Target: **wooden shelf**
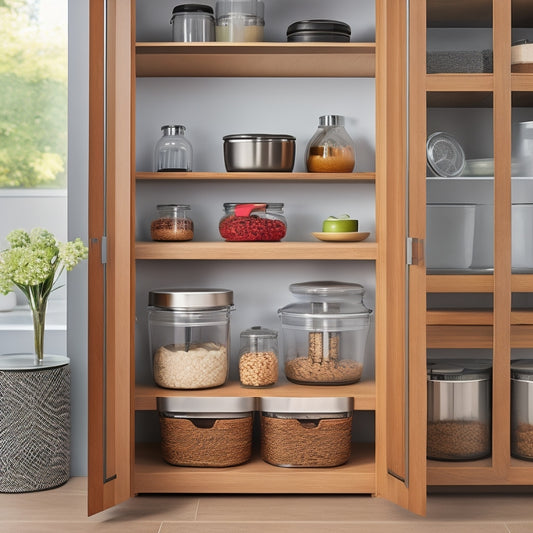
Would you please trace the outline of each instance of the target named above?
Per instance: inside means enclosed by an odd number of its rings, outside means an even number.
[[[229,396],[240,397],[354,397],[354,410],[376,410],[376,389],[374,381],[363,381],[351,385],[327,386],[312,386],[300,385],[288,382],[281,383],[273,387],[261,389],[244,388],[237,382],[232,382],[217,388],[197,390],[177,390],[165,389],[152,385],[137,385],[135,389],[135,410],[157,410],[156,397],[174,397],[178,396],[197,397],[225,397]]]
[[[375,181],[376,176],[374,172],[344,173],[320,173],[298,172],[219,172],[136,172],[135,176],[137,180],[143,181],[156,180],[180,180],[203,181],[303,181],[335,182],[346,182]]]
[[[493,75],[486,73],[471,74],[448,73],[444,74],[427,74],[426,79],[427,103],[428,107],[457,107],[480,108],[492,107],[493,103]]]
[[[494,288],[494,276],[490,273],[485,275],[471,274],[431,274],[426,276],[426,287],[428,293],[479,293],[492,292]]]
[[[426,328],[426,336],[427,348],[446,348],[450,349],[461,348],[493,349],[493,327],[490,325],[428,325]],[[511,348],[533,348],[533,325],[525,324],[527,325],[511,325]]]
[[[242,465],[224,468],[200,468],[172,466],[164,462],[161,458],[158,444],[138,444],[136,448],[136,460],[134,470],[133,493],[234,493],[321,494],[332,493],[361,494],[374,494],[376,490],[376,473],[373,444],[361,443],[353,443],[352,458],[344,465],[332,468],[282,468],[271,465],[263,461],[256,454],[249,462]]]
[[[427,311],[426,316],[426,323],[429,325],[493,325],[493,314],[492,310],[478,309],[432,309]],[[511,325],[533,325],[533,310],[526,309],[511,311]]]
[[[373,78],[375,74],[375,43],[233,43],[211,42],[207,43],[144,42],[136,44],[136,77],[179,77],[183,76],[200,77],[367,77]]]
[[[202,260],[206,259],[215,260],[369,260],[374,261],[377,256],[377,242],[357,242],[353,243],[339,242],[195,242],[188,242],[136,242],[135,247],[135,258],[139,260]]]
[[[440,461],[428,460],[427,465],[427,483],[434,486],[443,485],[484,485],[497,484],[496,480],[502,477],[493,469],[491,457],[474,461],[461,461],[457,462],[449,461]]]

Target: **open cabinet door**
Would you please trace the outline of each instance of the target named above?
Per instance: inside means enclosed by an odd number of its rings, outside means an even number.
[[[413,111],[424,108],[417,100],[421,96],[416,92],[425,86],[414,82],[408,73],[421,59],[425,65],[423,44],[422,55],[413,47],[413,32],[409,32],[410,21],[420,10],[411,11],[408,0],[378,0],[376,25],[377,141],[376,165],[377,223],[379,245],[377,267],[377,306],[382,318],[376,332],[376,347],[378,355],[376,366],[377,387],[376,454],[378,494],[418,514],[425,514],[426,498],[426,376],[425,353],[425,268],[423,258],[423,244],[425,221],[425,157],[421,191],[411,182],[412,167],[420,164],[426,149],[413,144],[408,128],[426,117],[413,117]],[[426,2],[415,0],[411,5]],[[426,39],[424,34],[415,39]]]
[[[133,331],[132,262],[131,258],[132,226],[131,178],[132,100],[132,21],[130,0],[90,0],[90,45],[89,242],[89,344],[88,348],[89,370],[88,382],[89,388],[88,430],[89,436],[88,467],[88,514],[92,515],[129,498],[132,494],[132,472],[134,455],[133,424],[133,395],[134,369],[132,353]]]

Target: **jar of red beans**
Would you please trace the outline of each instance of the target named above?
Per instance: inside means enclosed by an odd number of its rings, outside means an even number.
[[[183,204],[162,204],[157,206],[157,214],[155,219],[151,223],[151,238],[155,241],[188,241],[193,239],[193,221],[187,216],[186,212],[190,210],[190,206]]]
[[[221,236],[227,241],[280,241],[286,234],[287,223],[283,213],[283,203],[223,203],[225,213],[219,224],[219,231]]]

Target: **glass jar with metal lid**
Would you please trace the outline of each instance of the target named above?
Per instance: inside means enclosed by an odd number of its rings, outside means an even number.
[[[225,289],[178,288],[154,290],[149,292],[148,322],[150,350],[154,381],[159,386],[172,389],[199,389],[219,386],[225,383],[228,375],[230,348],[230,313],[233,309],[233,292]]]
[[[165,125],[161,127],[162,136],[155,145],[154,152],[154,161],[153,166],[155,172],[190,172],[192,168],[193,149],[191,144],[185,136],[185,126],[181,125]]]
[[[511,366],[511,454],[515,457],[528,460],[533,460],[533,360],[520,359],[512,361]]]
[[[472,460],[488,456],[491,452],[491,361],[482,359],[471,360],[465,359],[440,359],[427,361],[427,394],[428,398],[427,421],[427,455],[429,459],[446,460]]]
[[[206,42],[215,41],[215,20],[212,6],[201,4],[183,4],[174,7],[171,19],[173,41],[178,42]]]
[[[264,4],[262,0],[217,0],[215,7],[216,15],[216,41],[227,42],[258,42],[263,41],[264,31]]]
[[[363,304],[364,288],[361,284],[331,281],[317,281],[291,284],[289,289],[299,300],[278,310],[282,328],[282,346],[285,374],[290,381],[302,384],[329,385],[354,383],[360,380],[363,370],[366,344],[370,323],[371,310]]]
[[[278,378],[278,333],[273,330],[259,326],[254,326],[240,333],[239,371],[240,383],[245,387],[266,387],[274,385]]]
[[[182,204],[161,204],[157,206],[157,214],[156,218],[152,220],[150,229],[152,241],[187,241],[192,240],[194,233],[194,228],[193,221],[187,216],[186,212],[191,210],[190,205]]]

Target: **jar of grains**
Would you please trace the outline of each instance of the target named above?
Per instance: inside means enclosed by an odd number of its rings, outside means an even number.
[[[267,387],[275,384],[278,378],[278,359],[277,332],[269,329],[255,326],[242,332],[240,336],[240,348],[239,373],[241,385],[245,387]]]
[[[190,206],[183,204],[162,204],[157,206],[157,216],[151,223],[151,238],[155,241],[187,241],[192,240],[194,233],[193,221],[186,215],[186,211],[190,211]]]
[[[283,212],[284,203],[224,203],[224,215],[219,223],[219,231],[221,236],[227,241],[279,241],[286,235],[287,225]]]
[[[278,310],[282,328],[282,347],[285,364],[284,368],[286,376],[292,382],[308,385],[341,385],[355,383],[361,379],[365,354],[366,341],[370,325],[371,310],[366,307],[363,302],[364,289],[360,284],[330,281],[319,281],[292,284],[289,289],[299,300]]]
[[[354,171],[355,161],[355,149],[353,141],[347,132],[344,126],[344,117],[339,115],[326,115],[319,117],[319,128],[308,143],[306,150],[306,158],[307,170],[310,172],[321,172],[328,173],[332,172],[347,173]]]
[[[233,309],[233,292],[225,289],[163,289],[149,291],[148,324],[154,382],[159,386],[171,389],[198,389],[214,387],[224,384],[228,374],[230,348],[229,344],[230,313]]]
[[[511,454],[515,457],[522,459],[533,460],[533,360],[522,359],[518,360],[513,360],[511,364]]]

